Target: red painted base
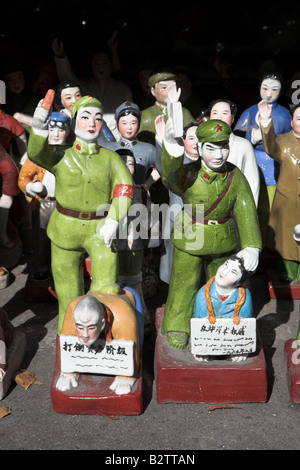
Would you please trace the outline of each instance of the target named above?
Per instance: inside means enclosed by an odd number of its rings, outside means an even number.
[[[24,290],[24,298],[25,302],[38,303],[57,302],[57,298],[53,295],[54,285],[53,280],[51,279],[40,281],[35,280],[29,275],[26,282]]]
[[[268,285],[270,297],[276,299],[300,299],[300,283],[294,280],[291,284],[286,284],[280,283],[277,275],[276,270],[268,270]]]
[[[137,415],[142,413],[142,405],[143,401],[142,392],[142,376],[140,376],[134,385],[132,393],[124,395],[116,395],[109,387],[113,381],[114,377],[110,376],[106,376],[85,374],[80,374],[78,383],[78,387],[74,388],[63,393],[55,388],[60,372],[60,359],[59,338],[57,335],[56,346],[56,357],[50,393],[51,393],[52,403],[54,411],[65,414],[82,415],[84,414],[89,415],[101,414],[106,415]]]
[[[256,355],[249,356],[245,362],[237,363],[232,363],[223,359],[218,359],[202,363],[198,362],[190,352],[189,346],[184,350],[178,350],[169,346],[165,338],[160,332],[164,311],[164,306],[156,310],[156,320],[157,336],[155,354],[155,374],[157,390],[157,403],[173,402],[178,403],[230,403],[253,402],[267,402],[267,390],[266,367],[264,353],[259,343]]]
[[[291,339],[286,341],[285,345],[284,354],[286,366],[287,373],[286,373],[289,392],[290,393],[291,401],[294,403],[300,403],[300,349],[293,348],[293,343],[296,339]]]

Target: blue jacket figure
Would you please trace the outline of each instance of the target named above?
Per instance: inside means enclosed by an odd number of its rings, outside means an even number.
[[[239,134],[242,132],[242,136],[249,140],[253,145],[260,174],[260,195],[258,205],[258,213],[263,242],[264,246],[268,220],[274,197],[280,170],[279,164],[265,152],[262,142],[262,137],[259,124],[259,118],[258,105],[256,104],[243,111],[234,128],[234,133]],[[291,131],[291,118],[288,109],[278,104],[278,100],[282,87],[282,77],[277,73],[268,73],[263,75],[260,82],[260,97],[272,106],[272,119],[276,135],[289,132]]]

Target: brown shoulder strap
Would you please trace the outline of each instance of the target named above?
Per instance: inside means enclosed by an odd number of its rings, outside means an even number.
[[[231,185],[233,178],[233,172],[232,170],[229,174],[229,176],[227,184],[220,195],[219,196],[212,206],[206,211],[205,210],[204,217],[205,217],[215,209],[220,202],[224,197],[228,191]]]

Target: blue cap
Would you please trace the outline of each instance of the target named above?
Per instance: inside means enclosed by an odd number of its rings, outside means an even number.
[[[127,101],[123,103],[116,109],[115,114],[115,119],[117,123],[119,119],[122,114],[127,114],[125,115],[131,114],[135,115],[140,121],[141,117],[141,111],[137,104]]]

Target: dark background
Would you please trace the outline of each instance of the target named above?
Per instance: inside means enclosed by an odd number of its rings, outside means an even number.
[[[258,92],[258,79],[261,72],[275,69],[283,75],[286,89],[289,85],[294,73],[300,70],[299,56],[300,14],[300,5],[289,2],[277,4],[270,2],[260,6],[250,2],[207,2],[193,1],[177,3],[163,2],[126,2],[117,0],[92,2],[78,0],[59,2],[41,0],[33,1],[8,1],[1,7],[0,24],[1,79],[6,65],[11,59],[20,61],[26,76],[28,86],[34,83],[41,63],[53,60],[51,45],[55,36],[63,41],[72,66],[78,75],[85,76],[90,74],[90,58],[95,51],[103,48],[114,31],[119,31],[118,48],[124,79],[133,90],[137,83],[137,72],[140,63],[145,60],[154,60],[157,66],[175,66],[184,65],[192,75],[195,93],[205,102],[215,98],[227,97],[239,100],[223,84],[222,77],[233,79],[245,90],[245,100],[237,103],[240,109],[249,105],[254,92]],[[214,65],[216,58],[226,74],[218,74]],[[283,105],[286,100],[284,92],[281,98]],[[247,94],[248,86],[251,93]]]

